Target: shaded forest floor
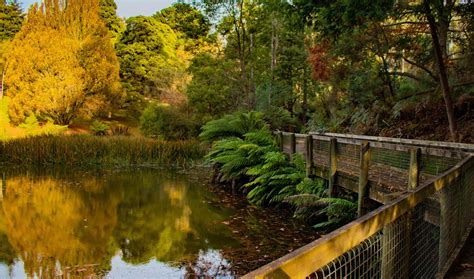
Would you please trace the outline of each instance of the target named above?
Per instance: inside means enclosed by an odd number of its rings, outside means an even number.
[[[446,111],[443,103],[425,105],[422,109],[412,109],[402,112],[399,121],[391,126],[380,129],[370,129],[366,134],[377,136],[381,136],[398,138],[421,139],[425,140],[446,141],[450,141],[450,136],[449,127],[446,115]],[[457,109],[456,115],[460,139],[459,142],[470,143],[474,143],[474,107],[465,107],[462,109]]]

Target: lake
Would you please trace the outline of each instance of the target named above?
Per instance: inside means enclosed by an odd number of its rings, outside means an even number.
[[[1,178],[0,245],[0,278],[50,278],[55,277],[86,278],[180,278],[206,275],[228,278],[243,274],[283,255],[317,238],[317,234],[303,224],[295,222],[285,209],[263,209],[249,205],[243,197],[237,197],[208,182],[212,170],[200,169],[185,172],[149,169],[119,170],[69,170],[59,169],[37,170],[4,170]]]

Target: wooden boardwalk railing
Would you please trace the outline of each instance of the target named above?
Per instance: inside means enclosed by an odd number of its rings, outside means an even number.
[[[318,175],[329,180],[330,194],[334,194],[337,187],[342,187],[358,193],[360,218],[333,232],[243,277],[245,278],[432,278],[445,276],[458,250],[474,225],[474,155],[474,145],[334,134],[320,134],[303,135],[284,133],[277,133],[281,148],[288,154],[301,153],[305,155],[308,167],[308,175]],[[364,202],[367,197],[386,204],[364,215]]]

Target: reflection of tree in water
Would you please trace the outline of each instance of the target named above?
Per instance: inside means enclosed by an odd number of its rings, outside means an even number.
[[[229,235],[230,231],[220,224],[224,217],[205,202],[205,198],[202,191],[195,187],[185,180],[177,178],[166,178],[154,175],[141,175],[140,187],[124,187],[124,199],[119,208],[118,213],[120,221],[114,235],[122,250],[124,260],[135,264],[148,262],[152,259],[177,265],[187,263],[194,262],[198,256],[200,250],[212,247],[220,248],[224,245],[232,245],[233,241]],[[136,176],[130,178],[136,180]]]
[[[9,241],[25,264],[25,271],[30,276],[41,274],[44,277],[52,277],[63,272],[73,273],[82,270],[86,267],[95,267],[101,269],[110,269],[110,260],[115,249],[110,236],[117,222],[116,209],[119,201],[117,195],[106,193],[102,188],[101,182],[94,179],[84,180],[84,188],[65,185],[65,181],[48,178],[41,178],[31,179],[27,177],[15,177],[8,180],[3,202],[4,220]],[[57,270],[59,264],[62,270]],[[90,191],[83,191],[86,187]]]
[[[17,256],[24,262],[25,272],[30,276],[39,275],[48,278],[61,274],[81,276],[88,275],[104,275],[111,267],[111,259],[120,248],[124,261],[134,264],[146,263],[153,259],[176,266],[194,266],[204,268],[203,263],[207,258],[202,256],[202,251],[237,245],[230,235],[230,230],[221,223],[226,217],[221,208],[217,208],[208,204],[207,192],[198,185],[191,185],[186,178],[177,178],[151,171],[121,172],[103,176],[77,175],[60,174],[11,176],[5,186],[0,219],[0,260],[10,266]]]

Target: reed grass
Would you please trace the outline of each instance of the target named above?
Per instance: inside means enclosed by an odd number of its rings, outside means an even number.
[[[99,165],[118,165],[122,166],[137,165],[183,166],[200,160],[205,155],[207,148],[199,142],[194,140],[186,141],[164,141],[144,138],[116,136],[104,137],[78,135],[74,136],[43,136],[23,138],[0,142],[0,165],[67,165],[76,166]]]

